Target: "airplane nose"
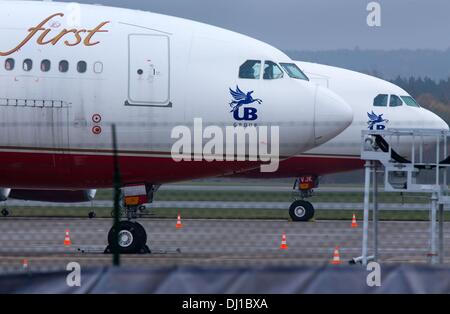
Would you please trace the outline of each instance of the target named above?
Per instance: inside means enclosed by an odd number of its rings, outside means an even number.
[[[315,144],[318,145],[322,144],[335,137],[347,128],[353,122],[353,111],[350,105],[338,95],[325,87],[317,86],[315,106],[315,125],[314,129],[315,135]]]
[[[444,120],[434,113],[428,110],[424,109],[423,109],[425,113],[423,116],[423,125],[425,129],[432,129],[445,130],[449,131],[449,126]]]

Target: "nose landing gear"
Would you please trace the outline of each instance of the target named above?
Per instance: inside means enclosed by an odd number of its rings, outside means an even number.
[[[119,219],[126,216],[127,220],[123,220],[111,228],[108,234],[108,246],[105,251],[105,253],[112,253],[116,249],[122,254],[147,254],[151,252],[147,244],[147,234],[145,229],[142,225],[135,221],[137,219],[141,212],[145,211],[145,206],[143,204],[152,202],[154,194],[160,186],[150,185],[134,185],[122,188],[122,193],[123,197],[121,199],[124,206],[121,206]],[[116,232],[118,236],[117,242],[115,242],[115,236]]]
[[[7,208],[3,208],[1,211],[2,216],[5,217],[9,216],[10,212]]]
[[[289,209],[289,214],[292,220],[295,221],[308,221],[314,217],[315,210],[313,206],[310,202],[302,200],[295,200],[291,205]]]
[[[318,180],[317,176],[309,175],[307,176],[303,176],[296,180],[294,185],[295,195],[296,200],[290,205],[289,212],[290,217],[294,221],[307,221],[311,220],[314,216],[315,212],[314,206],[310,202],[303,200],[312,196],[313,192],[313,188],[318,187]]]
[[[108,235],[108,246],[105,253],[109,253],[114,252],[114,249],[118,249],[120,254],[143,254],[151,252],[147,245],[147,235],[144,227],[140,224],[136,222],[128,221],[120,221],[116,230],[114,226],[110,229]],[[114,243],[114,233],[118,231],[118,243]]]

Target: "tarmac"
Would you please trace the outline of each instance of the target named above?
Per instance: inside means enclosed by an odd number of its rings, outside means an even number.
[[[302,223],[280,220],[182,220],[183,228],[176,230],[176,220],[152,219],[139,219],[140,223],[146,228],[148,236],[148,244],[153,254],[121,256],[121,264],[127,266],[196,266],[213,265],[230,267],[253,266],[325,265],[330,263],[335,247],[339,246],[340,256],[343,263],[347,263],[350,259],[361,255],[362,235],[362,221],[357,228],[351,228],[351,221],[321,221]],[[113,256],[103,253],[107,243],[107,235],[113,219],[25,218],[0,218],[0,273],[20,272],[25,270],[22,263],[25,258],[29,262],[26,271],[43,271],[64,270],[68,262],[78,262],[82,266],[102,266],[111,265]],[[428,262],[429,232],[429,222],[388,221],[380,221],[379,226],[379,262],[384,263],[424,263]],[[449,263],[450,237],[449,223],[445,223],[444,230],[445,263]],[[70,230],[72,245],[66,248],[63,244],[66,229]],[[287,234],[288,250],[280,250],[282,232]]]

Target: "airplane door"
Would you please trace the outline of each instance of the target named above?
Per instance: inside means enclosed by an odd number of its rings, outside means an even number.
[[[136,106],[170,106],[169,100],[170,98],[170,56],[169,37],[164,35],[131,34],[129,37],[129,77],[128,100],[125,105]]]

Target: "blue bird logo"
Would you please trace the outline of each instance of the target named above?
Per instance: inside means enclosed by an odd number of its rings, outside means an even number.
[[[369,117],[369,121],[367,122],[370,130],[374,130],[373,129],[376,123],[377,124],[385,122],[389,122],[389,120],[383,118],[383,114],[378,115],[372,111],[371,113],[367,113],[368,117]]]
[[[251,104],[256,102],[260,105],[263,101],[260,99],[254,99],[251,95],[255,92],[253,91],[252,91],[245,93],[237,86],[236,85],[236,90],[231,90],[233,89],[229,88],[230,93],[234,100],[233,101],[229,103],[230,107],[232,108],[230,112],[236,112],[241,106]]]

